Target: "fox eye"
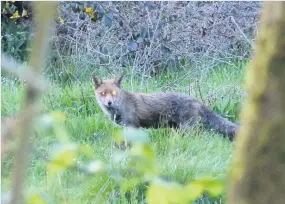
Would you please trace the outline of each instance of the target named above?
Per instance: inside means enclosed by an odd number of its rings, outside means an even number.
[[[105,92],[103,92],[99,93],[103,96],[105,95]]]
[[[115,96],[116,96],[116,92],[114,91],[112,91],[112,95]]]

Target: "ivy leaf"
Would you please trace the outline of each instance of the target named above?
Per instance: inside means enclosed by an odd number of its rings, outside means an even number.
[[[73,12],[76,13],[79,11],[78,7],[76,3],[71,3],[71,7]]]
[[[114,17],[113,12],[110,11],[108,12],[104,15],[104,22],[105,26],[109,27],[109,29],[112,25],[113,21],[113,15]]]
[[[129,51],[136,51],[138,48],[138,44],[137,43],[133,41],[134,42],[129,42],[127,45]]]
[[[141,43],[143,42],[143,38],[141,37],[137,37],[139,38],[135,41],[140,44]]]
[[[81,13],[80,12],[79,17],[81,20],[85,20],[86,16],[86,14],[85,13]]]
[[[99,13],[100,14],[104,14],[105,12],[105,10],[101,4],[97,3],[94,5],[94,10],[97,9]]]

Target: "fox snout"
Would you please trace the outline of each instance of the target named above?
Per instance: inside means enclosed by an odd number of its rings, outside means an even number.
[[[112,100],[106,100],[104,105],[109,107],[112,106],[113,102]]]
[[[102,101],[104,105],[108,107],[112,106],[113,102],[114,104],[115,98],[111,97],[107,97],[103,98],[103,101]]]

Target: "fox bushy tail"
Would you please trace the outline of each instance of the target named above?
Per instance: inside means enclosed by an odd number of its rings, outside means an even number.
[[[222,134],[226,137],[228,137],[232,142],[233,140],[239,127],[238,125],[232,122],[227,119],[222,117],[205,106],[202,106],[200,110],[200,112],[202,119],[202,123],[207,126]]]

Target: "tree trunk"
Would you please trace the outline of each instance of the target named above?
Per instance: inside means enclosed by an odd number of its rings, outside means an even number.
[[[264,2],[264,8],[261,17],[261,25],[257,40],[255,52],[249,69],[247,75],[247,83],[248,97],[245,102],[241,117],[241,127],[237,139],[235,156],[233,162],[233,168],[231,169],[230,176],[228,203],[236,203],[240,204],[285,203],[285,2]]]

